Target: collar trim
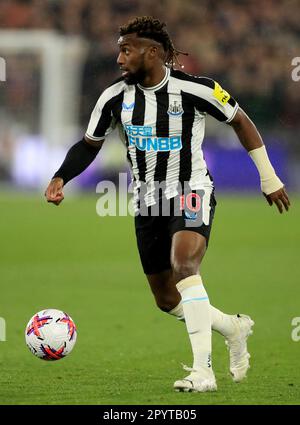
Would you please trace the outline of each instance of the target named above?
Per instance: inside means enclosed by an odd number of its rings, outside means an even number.
[[[157,90],[164,86],[165,84],[168,80],[170,76],[170,70],[167,66],[166,68],[166,72],[164,77],[161,81],[161,82],[154,86],[150,87],[145,87],[139,84],[136,85],[141,89],[145,91],[150,91]]]

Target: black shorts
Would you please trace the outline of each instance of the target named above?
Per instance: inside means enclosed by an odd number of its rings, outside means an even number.
[[[135,226],[137,242],[140,257],[143,268],[145,274],[155,274],[171,268],[170,257],[172,237],[177,232],[183,230],[187,230],[196,232],[202,235],[206,238],[206,244],[208,245],[215,209],[217,203],[214,194],[214,190],[206,195],[206,205],[204,209],[206,216],[203,221],[198,224],[190,212],[182,211],[181,215],[174,214],[171,207],[171,213],[167,216],[160,215],[156,216],[150,215],[146,216],[140,215],[136,215],[135,220]]]

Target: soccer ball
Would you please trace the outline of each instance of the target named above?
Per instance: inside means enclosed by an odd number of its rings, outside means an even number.
[[[58,360],[68,355],[74,347],[77,336],[77,332],[75,324],[71,317],[65,312],[55,309],[46,309],[35,314],[29,321],[25,330],[25,340],[28,347],[34,355],[44,360]]]

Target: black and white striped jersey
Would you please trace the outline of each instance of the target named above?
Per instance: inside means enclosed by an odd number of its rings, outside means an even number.
[[[102,93],[92,113],[86,134],[89,139],[96,141],[102,140],[119,124],[127,150],[127,156],[132,168],[133,178],[137,187],[144,181],[149,188],[147,195],[149,206],[154,202],[151,198],[151,189],[153,182],[165,182],[168,198],[175,196],[178,183],[188,182],[192,190],[213,185],[208,172],[201,147],[204,136],[206,113],[219,120],[229,123],[233,118],[238,108],[238,103],[216,82],[210,78],[192,76],[181,71],[167,69],[164,79],[157,85],[153,87],[143,87],[138,84],[127,84],[123,78],[116,81]]]

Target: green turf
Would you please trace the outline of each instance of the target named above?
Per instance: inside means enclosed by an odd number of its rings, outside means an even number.
[[[2,194],[0,200],[1,273],[0,316],[5,318],[7,326],[7,342],[0,342],[0,404],[300,404],[300,343],[291,340],[292,318],[300,315],[300,275],[299,260],[300,228],[299,224],[300,200],[294,197],[291,212],[281,216],[260,198],[220,197],[210,244],[203,266],[202,273],[212,304],[230,313],[239,312],[250,314],[256,322],[254,335],[249,340],[252,365],[246,381],[235,385],[228,374],[228,356],[221,336],[213,335],[213,364],[218,383],[218,392],[209,394],[174,393],[172,389],[173,381],[185,375],[180,362],[191,365],[191,353],[184,324],[156,309],[142,272],[135,243],[132,217],[97,217],[95,210],[97,195],[70,197],[58,208],[45,202],[42,196]],[[72,316],[78,326],[78,339],[75,349],[68,358],[51,363],[37,359],[28,350],[24,341],[24,327],[33,313],[46,308],[64,309]]]

